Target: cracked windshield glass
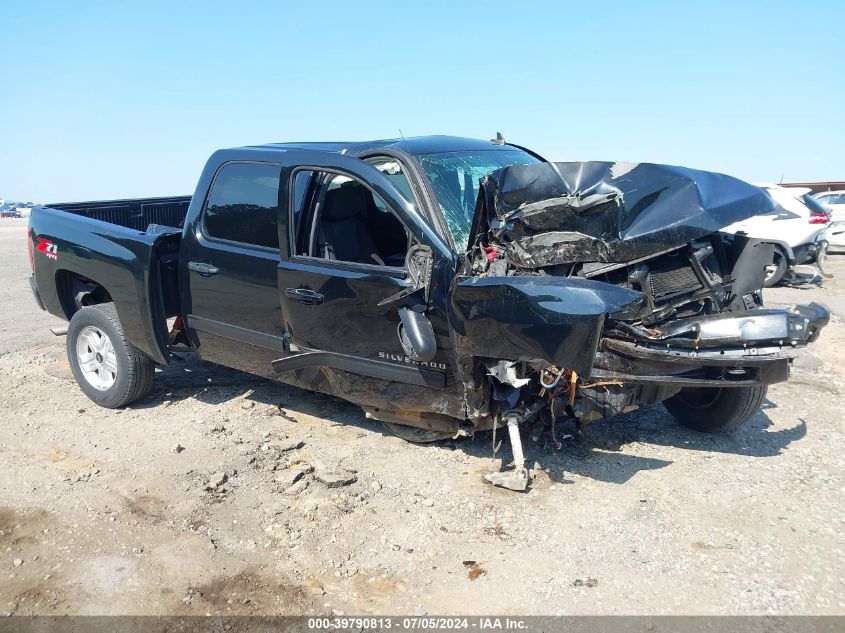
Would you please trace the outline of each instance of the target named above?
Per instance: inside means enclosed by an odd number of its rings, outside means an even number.
[[[422,155],[418,157],[431,183],[442,209],[449,229],[459,250],[466,250],[480,181],[484,176],[503,167],[514,164],[527,164],[539,162],[537,158],[522,150],[512,149],[444,152]]]

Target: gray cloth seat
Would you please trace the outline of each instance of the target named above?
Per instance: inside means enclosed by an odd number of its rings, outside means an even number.
[[[381,261],[374,243],[365,224],[366,213],[371,201],[372,194],[365,188],[356,184],[348,184],[327,191],[317,231],[317,245],[322,258],[361,263],[375,264]]]

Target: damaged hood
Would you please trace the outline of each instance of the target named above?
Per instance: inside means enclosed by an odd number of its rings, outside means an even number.
[[[608,162],[563,162],[508,166],[488,175],[482,180],[471,233],[476,243],[498,243],[506,248],[511,263],[524,269],[579,262],[623,262],[682,246],[692,240],[717,232],[725,226],[774,209],[774,202],[765,191],[738,179],[722,174],[660,164]]]

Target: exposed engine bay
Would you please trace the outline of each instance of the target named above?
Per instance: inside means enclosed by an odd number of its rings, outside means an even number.
[[[795,349],[814,340],[829,318],[828,310],[817,303],[788,310],[763,308],[762,288],[766,267],[774,257],[771,245],[718,231],[731,222],[771,210],[773,203],[764,191],[729,176],[662,165],[607,163],[546,163],[510,166],[483,178],[463,273],[455,282],[452,301],[464,328],[457,334],[458,346],[477,360],[476,374],[488,382],[494,427],[507,424],[512,443],[519,442],[518,425],[527,423],[549,428],[556,443],[555,421],[572,419],[578,433],[583,425],[669,399],[682,392],[697,396],[745,387],[764,395],[766,385],[787,379]],[[514,450],[517,473],[492,473],[490,481],[523,490],[522,446]]]

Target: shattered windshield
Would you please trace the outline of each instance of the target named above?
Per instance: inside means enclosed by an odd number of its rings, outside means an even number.
[[[515,148],[492,150],[458,151],[419,155],[418,159],[426,173],[443,211],[447,225],[459,249],[466,249],[481,178],[489,173],[512,164],[527,164],[540,162],[537,158],[522,150]]]

